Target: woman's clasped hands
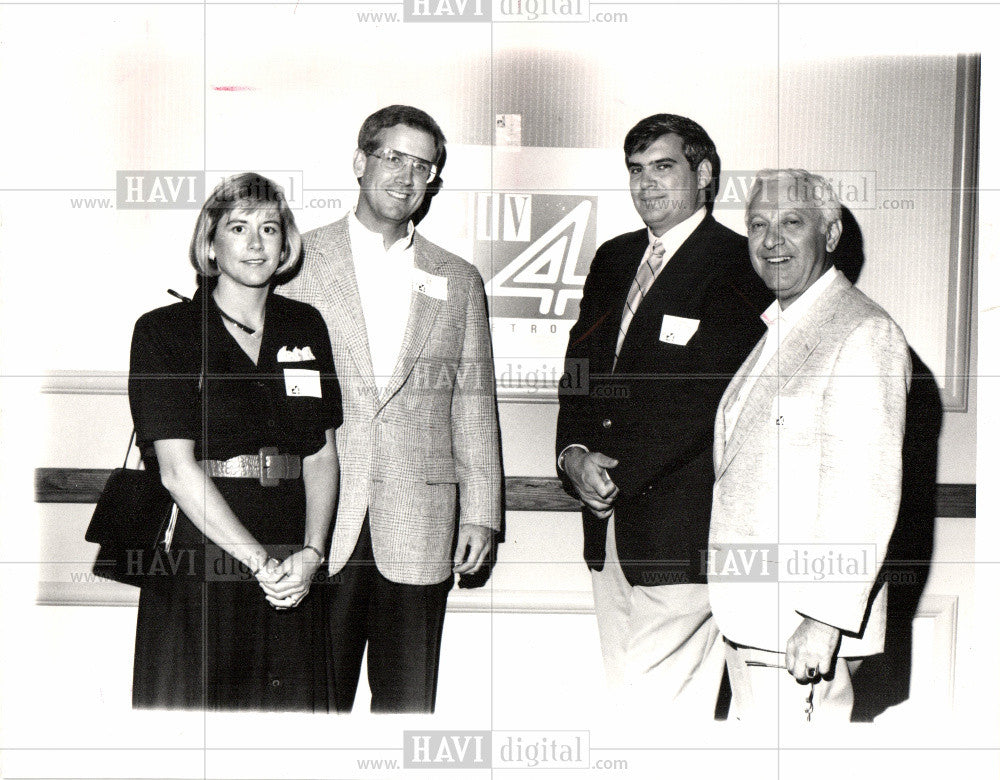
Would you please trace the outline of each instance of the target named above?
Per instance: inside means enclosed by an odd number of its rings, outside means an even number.
[[[278,611],[296,607],[308,594],[315,574],[324,561],[311,547],[306,547],[288,556],[281,562],[274,558],[268,558],[254,574],[265,595],[266,600]]]

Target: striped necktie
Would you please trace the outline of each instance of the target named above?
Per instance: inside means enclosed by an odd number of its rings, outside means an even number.
[[[637,271],[628,295],[619,330],[614,361],[612,370],[614,370],[624,339],[630,324],[644,297],[648,292],[664,263],[665,250],[661,243],[657,240],[648,247],[642,262]]]

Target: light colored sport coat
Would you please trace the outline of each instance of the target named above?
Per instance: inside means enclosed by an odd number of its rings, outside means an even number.
[[[804,615],[842,629],[841,658],[881,653],[884,644],[887,592],[875,583],[898,512],[901,483],[901,451],[911,364],[905,336],[890,316],[836,271],[836,279],[786,337],[751,391],[726,443],[725,412],[733,403],[764,346],[763,337],[727,388],[716,416],[714,446],[715,480],[708,555],[715,555],[717,572],[728,545],[778,545],[778,559],[770,581],[752,581],[740,576],[709,577],[711,608],[722,633],[734,643],[781,652]],[[816,578],[812,563],[832,554]]]
[[[311,304],[321,311],[328,328],[343,399],[344,422],[336,435],[340,465],[340,489],[329,557],[330,574],[340,572],[356,546],[366,510],[369,514],[373,551],[379,571],[396,583],[426,585],[441,582],[451,574],[457,504],[460,522],[500,528],[501,476],[493,362],[482,277],[472,265],[414,234],[415,268],[446,280],[446,300],[415,289],[397,366],[385,389],[379,394],[373,370],[345,218],[305,234],[303,267],[297,276],[279,290],[282,294]],[[442,297],[440,285],[430,291]]]

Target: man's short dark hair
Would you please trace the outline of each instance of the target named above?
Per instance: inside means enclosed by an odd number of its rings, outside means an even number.
[[[369,154],[379,150],[379,135],[383,130],[399,125],[404,125],[427,133],[433,137],[435,146],[435,159],[431,161],[437,166],[439,171],[443,169],[446,156],[445,145],[446,139],[440,127],[430,115],[420,109],[406,105],[395,104],[383,108],[372,114],[364,120],[358,135],[358,148]]]
[[[631,155],[645,151],[659,138],[668,134],[677,134],[683,141],[683,153],[690,167],[694,171],[703,160],[709,160],[712,172],[710,184],[705,188],[705,206],[710,214],[719,186],[721,162],[714,143],[702,126],[690,119],[682,116],[664,113],[650,116],[637,123],[626,135],[624,145],[626,164]]]

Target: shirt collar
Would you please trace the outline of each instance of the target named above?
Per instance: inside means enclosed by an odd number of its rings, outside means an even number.
[[[785,310],[781,309],[778,301],[774,300],[762,314],[761,319],[769,329],[780,321],[782,325],[782,330],[787,333],[800,321],[822,294],[830,287],[836,276],[836,268],[832,266],[804,292]]]
[[[707,214],[707,209],[703,206],[681,222],[669,229],[661,236],[657,237],[650,228],[646,228],[650,244],[659,241],[664,248],[664,258],[669,259],[692,234]]]
[[[415,232],[413,221],[408,222],[406,234],[387,249],[385,248],[382,234],[370,230],[357,218],[355,210],[351,209],[348,215],[348,225],[350,239],[353,245],[364,247],[365,253],[369,255],[378,251],[383,255],[392,255],[411,249],[413,244]]]

